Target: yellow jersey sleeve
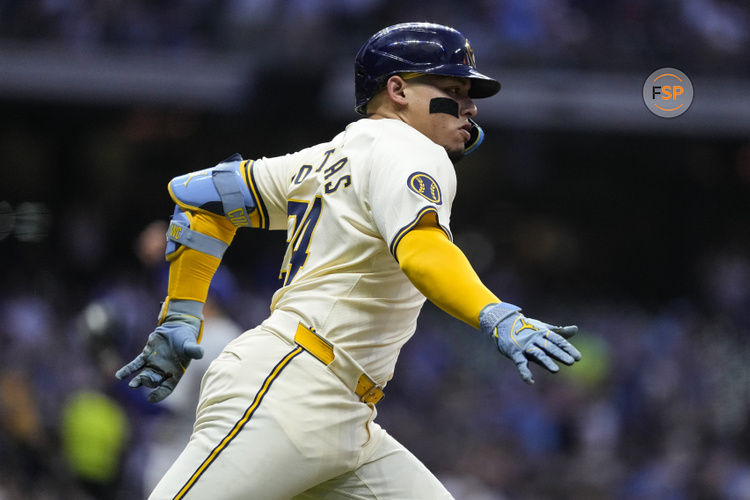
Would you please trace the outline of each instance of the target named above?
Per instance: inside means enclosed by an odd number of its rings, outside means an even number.
[[[396,249],[396,256],[402,270],[418,290],[428,299],[444,311],[474,327],[479,328],[479,313],[486,304],[500,301],[481,281],[463,252],[449,240],[444,231],[424,218],[419,224],[402,238]]]

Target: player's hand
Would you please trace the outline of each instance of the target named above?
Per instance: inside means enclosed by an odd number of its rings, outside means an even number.
[[[200,359],[203,355],[203,349],[197,342],[202,322],[201,318],[185,314],[168,314],[164,322],[151,333],[143,350],[135,359],[117,371],[115,375],[118,379],[122,380],[137,372],[129,384],[132,389],[142,385],[154,389],[148,396],[148,401],[153,403],[161,401],[171,393],[181,378],[191,359]]]
[[[514,362],[523,380],[531,385],[535,382],[528,366],[528,360],[534,361],[553,373],[560,370],[552,358],[569,365],[581,359],[581,353],[565,339],[572,337],[578,330],[577,326],[554,326],[523,316],[519,307],[508,303],[501,303],[487,305],[479,315],[481,331],[488,334],[496,343],[500,351]]]

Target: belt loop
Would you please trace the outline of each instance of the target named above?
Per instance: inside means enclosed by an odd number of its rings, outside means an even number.
[[[355,393],[360,397],[360,401],[369,404],[376,404],[385,396],[381,386],[372,381],[369,376],[363,373],[359,378]]]

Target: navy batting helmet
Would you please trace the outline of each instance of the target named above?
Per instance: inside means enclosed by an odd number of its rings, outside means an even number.
[[[473,98],[489,97],[497,93],[501,86],[499,82],[477,71],[473,50],[468,40],[458,30],[438,24],[421,22],[399,23],[386,28],[373,35],[360,49],[355,60],[355,82],[356,112],[365,115],[365,106],[392,75],[400,73],[418,73],[469,78],[471,82],[469,96]]]

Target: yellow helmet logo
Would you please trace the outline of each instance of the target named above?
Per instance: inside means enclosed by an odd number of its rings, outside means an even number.
[[[468,39],[466,39],[465,45],[466,53],[468,58],[468,62],[472,67],[476,67],[476,64],[474,52],[472,47]]]

